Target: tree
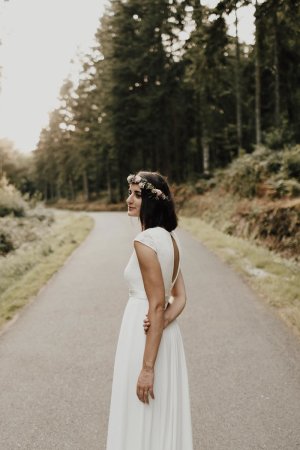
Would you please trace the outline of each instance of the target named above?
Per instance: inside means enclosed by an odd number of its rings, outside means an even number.
[[[300,13],[299,2],[290,0],[272,0],[256,1],[256,45],[246,45],[238,40],[238,11],[243,5],[251,4],[250,0],[221,0],[214,9],[203,6],[198,0],[190,0],[166,2],[162,0],[113,0],[101,20],[96,35],[96,45],[92,53],[83,58],[80,79],[76,87],[67,79],[62,87],[59,106],[50,116],[49,126],[44,129],[36,152],[37,179],[46,199],[65,197],[73,199],[82,195],[89,201],[104,194],[110,203],[123,200],[126,188],[126,175],[139,169],[158,170],[167,175],[171,181],[183,182],[205,176],[215,168],[225,166],[244,149],[250,152],[257,143],[274,141],[291,142],[300,138],[299,108],[300,48],[298,25]],[[225,19],[230,12],[235,14],[235,37],[229,36]]]
[[[180,114],[171,96],[170,86],[180,98],[178,79],[180,73],[180,65],[175,60],[178,53],[175,47],[176,36],[183,26],[182,24],[184,11],[180,2],[167,3],[162,0],[141,2],[134,0],[123,2],[115,0],[102,21],[102,28],[98,34],[100,53],[103,57],[102,72],[102,88],[106,93],[103,105],[107,119],[106,125],[110,130],[111,146],[117,162],[117,178],[119,198],[122,198],[124,191],[124,180],[129,172],[137,170],[141,167],[158,169],[171,176],[179,172],[178,166],[173,170],[169,164],[171,158],[176,161],[179,149],[170,132],[170,125],[175,122],[180,126],[180,122],[176,119]]]
[[[186,79],[193,89],[195,114],[193,138],[190,143],[196,146],[198,156],[197,170],[198,174],[202,174],[219,165],[224,165],[231,160],[233,148],[229,136],[229,130],[232,125],[232,96],[229,88],[231,67],[227,55],[229,43],[226,31],[226,25],[223,17],[211,18],[211,10],[195,2],[193,9],[193,18],[195,22],[195,28],[186,44],[186,52],[184,56],[186,63]],[[226,125],[225,117],[228,122]]]
[[[241,89],[241,62],[240,45],[238,31],[238,9],[242,6],[247,6],[252,2],[249,0],[222,0],[217,4],[216,8],[216,12],[222,16],[224,13],[229,14],[234,10],[235,18],[235,85],[236,107],[236,122],[237,138],[238,154],[240,154],[243,146],[243,129],[242,112]]]
[[[255,15],[255,113],[256,135],[256,145],[261,145],[261,80],[260,73],[261,67],[260,44],[261,33],[260,24],[260,20],[258,8],[258,4],[257,0],[255,0],[255,6],[256,10]]]

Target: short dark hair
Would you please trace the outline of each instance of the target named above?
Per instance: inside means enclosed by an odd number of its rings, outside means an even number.
[[[157,199],[150,195],[151,193],[146,189],[141,189],[142,202],[140,212],[140,219],[143,229],[153,228],[159,226],[164,228],[171,233],[178,225],[178,221],[175,209],[175,203],[168,184],[167,179],[157,172],[139,171],[138,175],[144,178],[156,188],[161,190],[169,199]]]

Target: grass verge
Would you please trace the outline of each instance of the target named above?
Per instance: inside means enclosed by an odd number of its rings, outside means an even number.
[[[85,215],[74,215],[73,213],[55,212],[56,219],[49,232],[43,238],[29,246],[22,247],[12,254],[2,260],[0,264],[0,327],[15,317],[19,309],[29,302],[38,292],[41,288],[50,278],[64,263],[67,258],[73,251],[85,238],[93,227],[93,219]]]
[[[300,336],[300,264],[296,261],[284,259],[277,254],[252,242],[247,241],[241,238],[234,237],[217,230],[210,225],[198,218],[193,218],[182,216],[180,218],[180,226],[188,231],[219,256],[224,261],[228,263],[241,274],[257,294],[276,310],[289,327]]]

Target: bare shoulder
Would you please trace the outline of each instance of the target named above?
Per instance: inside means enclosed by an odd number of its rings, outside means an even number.
[[[134,241],[134,247],[135,251],[139,264],[142,273],[143,279],[145,274],[151,274],[154,281],[156,276],[160,275],[160,266],[157,254],[157,250],[156,243],[151,240],[150,242],[148,238],[145,240],[142,238]]]

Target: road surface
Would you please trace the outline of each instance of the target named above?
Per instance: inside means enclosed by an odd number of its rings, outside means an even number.
[[[122,315],[127,299],[127,287],[123,278],[123,270],[132,251],[132,240],[139,230],[137,220],[128,218],[125,213],[91,213],[95,221],[95,227],[86,239],[41,291],[33,302],[23,309],[19,317],[0,337],[0,450],[53,450],[105,450],[105,445],[114,355]],[[185,344],[190,384],[195,450],[300,450],[300,342],[272,311],[269,307],[262,303],[232,270],[186,232],[178,230],[183,250],[182,267],[188,294],[187,307],[179,319]]]

